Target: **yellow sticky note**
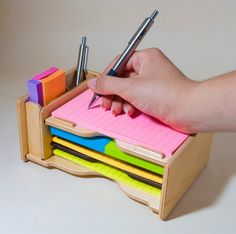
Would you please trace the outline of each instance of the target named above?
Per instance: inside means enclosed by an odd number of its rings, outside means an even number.
[[[80,146],[67,141],[57,137],[53,137],[52,141],[62,145],[63,145],[66,147],[89,156],[102,162],[106,163],[122,170],[127,171],[147,179],[151,180],[160,184],[162,184],[163,180],[162,177],[159,176],[148,172],[133,166],[125,163],[116,159],[112,158],[108,156],[89,149],[84,148]]]
[[[157,197],[157,199],[160,198],[161,193],[161,189],[152,186],[139,181],[131,178],[125,173],[115,168],[105,164],[101,163],[93,163],[82,159],[73,155],[57,149],[56,148],[53,152],[55,155],[63,158],[85,167],[97,172],[111,179],[113,179],[140,190],[148,193]]]

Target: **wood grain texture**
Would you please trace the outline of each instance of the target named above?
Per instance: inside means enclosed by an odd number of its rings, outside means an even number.
[[[76,125],[75,123],[67,121],[55,117],[49,116],[45,121],[45,123],[49,126],[55,127],[60,129],[82,137],[90,137],[99,136],[100,134],[88,129],[77,126]]]
[[[154,212],[157,213],[159,213],[160,199],[157,197],[150,194],[148,194],[142,191],[135,188],[134,188],[122,183],[118,183],[120,188],[127,196],[136,201],[146,205]]]
[[[66,83],[67,89],[68,91],[74,88],[75,86],[76,76],[77,72],[76,67],[75,67],[71,69],[66,72]],[[87,69],[86,75],[86,79],[89,79],[95,77],[99,75],[99,73],[94,71],[88,70]]]
[[[31,161],[43,166],[47,168],[56,168],[76,176],[91,177],[100,177],[112,180],[96,172],[69,161],[63,158],[54,155],[49,158],[50,159],[43,160],[38,157],[34,155],[29,153],[28,155],[27,153],[27,158]],[[150,194],[144,192],[133,187],[131,187],[121,182],[120,182],[113,180],[126,195],[134,200],[147,205],[152,211],[158,213],[159,211],[159,198]]]
[[[40,120],[40,116],[41,106],[32,102],[27,101],[25,105],[26,109],[26,113],[27,129],[27,134],[28,142],[29,152],[39,157],[43,157],[41,149],[41,135]]]
[[[173,209],[183,196],[202,171],[206,166],[209,158],[210,151],[212,138],[212,134],[199,134],[194,137],[190,137],[190,139],[177,151],[175,156],[165,167],[165,172],[163,184],[163,191],[161,199],[160,216],[161,220],[165,220]]]
[[[27,161],[27,159],[26,155],[29,151],[28,144],[27,128],[26,113],[25,103],[28,101],[28,96],[26,95],[18,99],[17,104],[18,125],[19,133],[20,146],[21,158],[23,161]]]

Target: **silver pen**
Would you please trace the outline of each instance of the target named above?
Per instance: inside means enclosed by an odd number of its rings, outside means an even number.
[[[129,42],[127,46],[114,65],[110,70],[107,75],[112,76],[116,76],[120,73],[124,66],[135,51],[135,50],[141,41],[144,37],[148,30],[150,29],[154,22],[155,17],[157,16],[158,12],[156,9],[151,15],[151,16],[146,18],[140,26]],[[97,94],[95,93],[89,104],[88,108],[90,108],[97,99],[103,95]]]
[[[86,75],[87,69],[88,65],[87,67],[88,61],[89,48],[87,45],[85,48],[84,64],[84,72]],[[85,77],[84,78],[85,80]]]
[[[87,66],[87,57],[85,56],[88,56],[88,48],[86,44],[87,37],[82,37],[82,41],[80,46],[78,58],[77,71],[76,82],[76,86],[85,79],[85,66]]]

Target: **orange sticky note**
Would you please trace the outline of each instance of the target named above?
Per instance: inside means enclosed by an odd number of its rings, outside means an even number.
[[[66,82],[65,73],[63,70],[59,69],[59,70],[45,78],[41,80],[43,89],[43,95],[44,105],[46,105],[54,99],[58,97],[63,94],[66,90]]]

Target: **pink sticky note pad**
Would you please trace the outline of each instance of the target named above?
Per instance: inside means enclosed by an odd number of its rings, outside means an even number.
[[[133,118],[125,114],[122,114],[115,117],[111,114],[111,111],[104,111],[100,106],[95,104],[93,108],[88,109],[88,105],[94,93],[90,90],[86,91],[70,101],[59,108],[52,112],[52,116],[67,120],[75,123],[78,125],[110,137],[116,139],[124,141],[131,144],[140,146],[163,154],[168,157],[172,155],[183,142],[187,139],[188,135],[176,131],[156,119],[138,111]]]
[[[34,80],[39,80],[43,79],[48,76],[56,72],[58,69],[57,67],[52,67],[47,70],[34,76],[33,79]]]

